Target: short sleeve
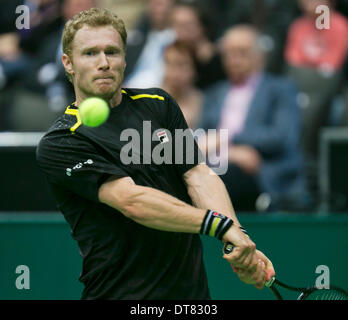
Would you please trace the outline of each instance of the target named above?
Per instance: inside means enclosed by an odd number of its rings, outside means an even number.
[[[186,172],[200,163],[205,162],[202,154],[195,139],[195,135],[193,130],[189,128],[180,107],[174,99],[167,93],[165,93],[167,101],[167,118],[166,116],[167,127],[170,131],[172,135],[174,143],[173,142],[175,157],[176,161],[175,162],[177,168],[181,175],[182,175]]]
[[[82,197],[95,202],[99,202],[98,195],[99,188],[102,184],[109,176],[114,175],[122,177],[128,175],[113,162],[102,155],[100,150],[90,142],[83,138],[76,135],[70,135],[63,137],[59,137],[59,135],[49,135],[42,138],[36,151],[36,155],[39,167],[43,170],[49,182],[64,188]]]

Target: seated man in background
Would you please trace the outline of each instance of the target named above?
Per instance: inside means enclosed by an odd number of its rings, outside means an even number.
[[[219,82],[207,91],[203,111],[203,118],[201,127],[205,129],[228,129],[228,139],[229,143],[228,158],[229,163],[227,173],[221,177],[224,181],[232,199],[236,210],[255,211],[255,202],[261,193],[265,193],[272,203],[269,208],[269,201],[263,204],[263,211],[268,208],[294,210],[303,204],[305,195],[302,174],[300,149],[298,145],[300,126],[300,118],[299,109],[296,103],[296,89],[290,81],[264,73],[265,57],[259,45],[259,32],[250,25],[238,25],[226,31],[222,38],[221,47],[224,66],[228,77],[228,81]],[[212,145],[215,149],[216,140],[207,139],[207,144],[205,152],[209,154]]]

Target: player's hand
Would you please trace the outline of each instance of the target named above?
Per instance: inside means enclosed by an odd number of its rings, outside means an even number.
[[[228,254],[224,253],[223,258],[227,260],[231,265],[237,268],[242,268],[247,271],[253,273],[256,271],[258,264],[258,260],[256,254],[256,246],[254,242],[244,233],[240,229],[238,225],[232,225],[224,235],[222,239],[223,243],[229,242],[234,245],[234,250]]]
[[[265,263],[260,259],[258,259],[257,268],[253,271],[249,269],[239,268],[238,268],[231,266],[234,271],[238,276],[240,280],[247,284],[250,284],[255,286],[256,288],[261,290],[264,286],[266,281],[267,276]]]
[[[239,279],[247,284],[252,284],[258,289],[262,289],[264,286],[266,281],[269,281],[275,274],[272,262],[260,251],[256,249],[256,255],[258,260],[258,264],[257,268],[254,272],[242,268],[238,268],[231,265],[232,269],[238,275]]]
[[[259,260],[260,258],[265,264],[266,277],[266,281],[269,281],[274,275],[275,277],[275,271],[272,263],[261,251],[257,250],[256,249],[256,254]]]

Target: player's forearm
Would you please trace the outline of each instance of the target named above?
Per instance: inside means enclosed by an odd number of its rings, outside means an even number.
[[[187,185],[188,192],[194,204],[197,208],[214,210],[231,218],[236,225],[240,225],[232,205],[229,195],[223,182],[209,167],[203,164],[192,169],[186,174],[184,178]]]
[[[134,185],[131,192],[128,192],[127,199],[120,204],[117,201],[113,202],[113,197],[106,203],[121,211],[124,215],[138,223],[143,225],[149,227],[165,231],[199,233],[206,211],[189,205],[182,201],[166,193],[150,187]]]

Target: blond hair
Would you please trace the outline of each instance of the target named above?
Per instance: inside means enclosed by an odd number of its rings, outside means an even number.
[[[72,61],[72,52],[73,42],[76,32],[80,29],[85,25],[92,27],[106,26],[110,25],[120,34],[123,44],[124,49],[126,52],[127,37],[127,33],[124,22],[117,15],[110,11],[106,9],[100,8],[91,8],[91,9],[83,11],[77,14],[67,21],[64,27],[62,38],[62,45],[63,53],[67,54]],[[70,81],[72,82],[72,78],[70,74],[66,73]]]

